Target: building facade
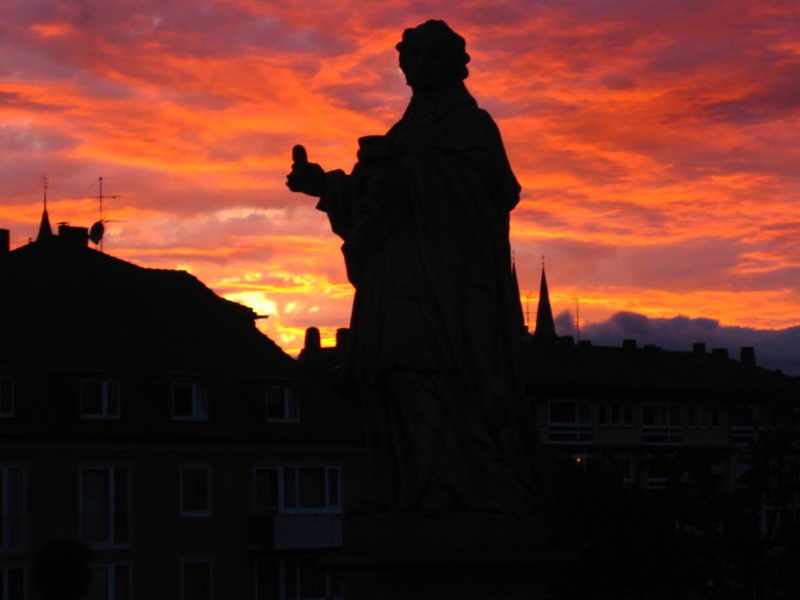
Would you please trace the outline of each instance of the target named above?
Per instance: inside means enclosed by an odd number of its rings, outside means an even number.
[[[186,272],[142,268],[87,247],[88,230],[63,225],[53,234],[45,211],[37,241],[11,251],[7,231],[0,240],[0,367],[0,600],[37,599],[37,584],[65,574],[36,570],[37,561],[54,538],[76,539],[90,548],[91,599],[329,598],[339,595],[335,583],[313,566],[317,558],[341,545],[341,516],[362,481],[363,452],[358,415],[332,395],[328,388],[257,330],[252,310],[219,297]]]

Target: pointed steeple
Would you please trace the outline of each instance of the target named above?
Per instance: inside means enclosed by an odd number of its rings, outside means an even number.
[[[536,319],[536,327],[534,337],[539,340],[548,342],[557,340],[557,336],[550,302],[545,270],[543,263],[537,314]]]
[[[48,240],[53,237],[52,229],[51,227],[47,210],[47,196],[48,180],[46,175],[42,177],[42,181],[44,189],[43,196],[44,207],[36,242],[42,242]]]

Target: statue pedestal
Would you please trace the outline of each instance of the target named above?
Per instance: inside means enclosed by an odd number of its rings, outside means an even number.
[[[401,514],[347,517],[344,522],[344,550],[323,560],[322,566],[336,573],[343,581],[345,600],[543,600],[552,598],[545,590],[549,579],[575,561],[570,555],[549,551],[549,528],[545,517],[534,515],[516,516],[466,513],[439,515]]]

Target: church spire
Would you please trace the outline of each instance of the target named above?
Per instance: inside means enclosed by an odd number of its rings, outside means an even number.
[[[46,175],[42,176],[43,189],[44,187],[43,196],[44,207],[36,242],[42,242],[48,240],[53,237],[52,229],[49,220],[47,209],[47,199],[48,179]]]
[[[548,342],[555,341],[557,338],[556,330],[550,302],[545,270],[543,261],[538,306],[536,320],[536,327],[534,336],[537,340]]]

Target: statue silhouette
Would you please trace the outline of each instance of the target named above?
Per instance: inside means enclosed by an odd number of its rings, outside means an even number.
[[[518,514],[533,512],[540,504],[542,488],[535,465],[538,443],[531,407],[524,394],[516,359],[522,322],[521,309],[511,269],[508,216],[519,200],[520,187],[510,167],[498,129],[488,113],[480,109],[464,85],[469,59],[464,40],[442,21],[433,20],[405,31],[398,46],[400,65],[413,94],[404,116],[384,135],[359,138],[358,162],[350,174],[311,163],[303,146],[295,146],[287,186],[292,190],[321,198],[316,207],[327,213],[333,231],[341,237],[348,276],[356,291],[352,312],[350,341],[342,375],[360,387],[372,464],[371,497],[375,509],[438,511],[461,509]]]

